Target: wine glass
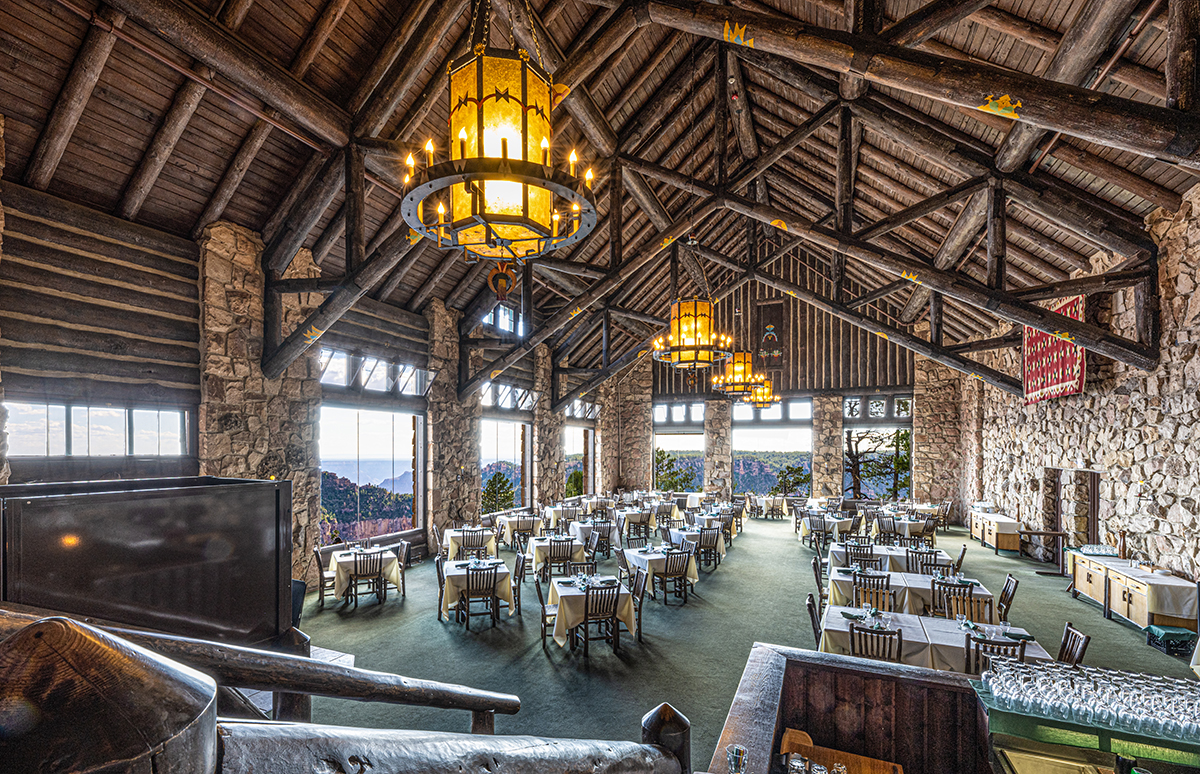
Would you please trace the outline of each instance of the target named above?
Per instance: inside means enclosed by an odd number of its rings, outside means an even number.
[[[965,629],[966,615],[963,613],[956,613],[955,617],[959,630]]]

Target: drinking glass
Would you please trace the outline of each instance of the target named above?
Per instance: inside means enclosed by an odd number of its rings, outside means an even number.
[[[954,615],[959,629],[965,629],[966,614],[961,613]]]
[[[734,744],[726,747],[729,774],[744,774],[747,766],[747,751],[745,747],[740,745]]]
[[[864,620],[870,616],[871,608],[870,603],[863,603],[861,606],[861,610]]]

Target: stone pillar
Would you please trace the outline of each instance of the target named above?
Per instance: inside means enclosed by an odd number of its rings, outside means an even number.
[[[595,458],[594,462],[597,472],[596,482],[597,492],[615,491],[620,485],[618,475],[620,444],[619,400],[618,396],[620,386],[619,377],[614,377],[603,383],[597,391],[596,399],[599,409],[595,425]]]
[[[843,429],[843,398],[839,395],[817,395],[813,400],[812,493],[814,497],[825,496],[841,496],[844,490]]]
[[[600,445],[597,449],[600,476],[598,485],[601,490],[614,492],[617,488],[646,490],[653,487],[652,359],[644,356],[605,382],[598,390],[597,401],[600,405],[600,415],[596,425]]]
[[[316,581],[310,557],[317,538],[317,524],[320,512],[320,483],[317,439],[321,398],[319,350],[316,346],[295,361],[279,379],[264,379],[262,372],[265,280],[260,261],[263,244],[255,233],[224,221],[208,226],[200,238],[201,328],[201,400],[198,417],[198,460],[201,475],[292,481],[293,495],[293,577]],[[319,294],[303,294],[284,297],[283,336],[288,335],[321,301]],[[288,278],[315,277],[321,272],[306,249],[297,256],[284,276]]]
[[[459,338],[458,324],[461,313],[446,308],[443,301],[435,298],[426,305],[425,315],[429,322],[430,350],[429,369],[437,373],[427,394],[427,434],[428,440],[426,521],[428,530],[433,523],[444,529],[451,519],[474,520],[479,514],[482,485],[481,479],[479,422],[481,414],[481,405],[478,391],[461,402],[458,397]]]
[[[6,430],[7,414],[4,404],[4,390],[2,380],[2,372],[0,372],[0,486],[9,483],[10,470],[7,457],[8,451],[8,439]],[[0,175],[2,175],[5,167],[4,115],[0,113]],[[3,258],[4,211],[0,205],[0,261]]]
[[[985,385],[981,380],[971,379],[960,379],[961,401],[959,414],[962,428],[960,444],[961,466],[961,477],[958,496],[959,514],[966,514],[971,503],[977,500],[985,499],[983,481],[983,426]]]
[[[535,503],[551,503],[561,501],[565,495],[565,474],[566,468],[564,446],[565,413],[554,412],[551,407],[557,396],[552,394],[552,354],[547,344],[539,344],[534,351],[534,388],[538,396],[533,412],[533,499]]]
[[[730,500],[732,492],[732,452],[731,425],[732,403],[728,400],[710,400],[705,402],[704,424],[705,432],[704,484],[703,492],[717,492],[720,500]]]
[[[962,378],[958,372],[920,356],[915,356],[912,458],[912,496],[915,500],[935,502],[956,498],[959,494],[962,478],[962,422],[960,416],[960,385]]]

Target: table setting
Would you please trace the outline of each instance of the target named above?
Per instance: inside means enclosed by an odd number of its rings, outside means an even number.
[[[653,596],[653,577],[661,574],[665,566],[668,547],[655,547],[650,545],[638,549],[626,550],[625,557],[632,571],[640,568],[646,571],[648,576],[648,586]],[[689,560],[686,573],[689,580],[693,583],[698,582],[699,578],[697,565],[694,556]]]
[[[670,533],[672,544],[677,546],[681,546],[684,539],[697,544],[698,548],[700,537],[699,527],[684,527],[682,528],[671,528]],[[717,546],[717,550],[722,559],[726,554],[726,550],[723,538],[718,534]]]
[[[528,556],[532,570],[535,573],[541,569],[545,562],[549,552],[550,538],[546,536],[530,539]],[[572,539],[572,561],[585,561],[585,545],[577,540]]]
[[[451,607],[456,604],[460,593],[466,589],[468,569],[480,569],[497,568],[495,587],[496,596],[507,603],[510,617],[514,612],[511,584],[509,580],[510,571],[502,559],[494,558],[484,559],[473,558],[468,560],[450,561],[445,564],[445,587],[440,614],[448,620]]]
[[[560,647],[567,647],[569,631],[583,622],[585,617],[586,589],[590,587],[603,587],[620,586],[616,616],[635,637],[637,635],[635,613],[630,592],[615,576],[605,575],[586,575],[581,574],[568,578],[557,578],[551,583],[547,602],[551,605],[558,604],[558,610],[555,620],[553,638]]]
[[[452,529],[445,532],[443,538],[443,544],[447,549],[447,555],[452,559],[457,557],[459,549],[463,543],[465,535],[469,532],[475,533],[484,532],[488,533],[486,544],[488,554],[492,556],[498,556],[496,537],[495,533],[483,527],[465,527],[467,528]]]
[[[361,547],[357,547],[336,553],[331,556],[329,570],[335,572],[334,596],[337,600],[344,597],[349,586],[350,577],[354,569],[354,555],[378,552],[383,553],[382,573],[385,580],[393,584],[396,588],[400,588],[402,568],[399,567],[398,559],[394,551],[383,549],[365,549]]]

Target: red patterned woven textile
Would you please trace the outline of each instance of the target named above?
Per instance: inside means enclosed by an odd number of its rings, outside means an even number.
[[[1024,326],[1023,362],[1025,401],[1030,404],[1046,399],[1082,393],[1085,381],[1085,350],[1065,337],[1046,333]],[[1080,295],[1052,302],[1047,308],[1076,320],[1082,320],[1084,313],[1084,296]]]

